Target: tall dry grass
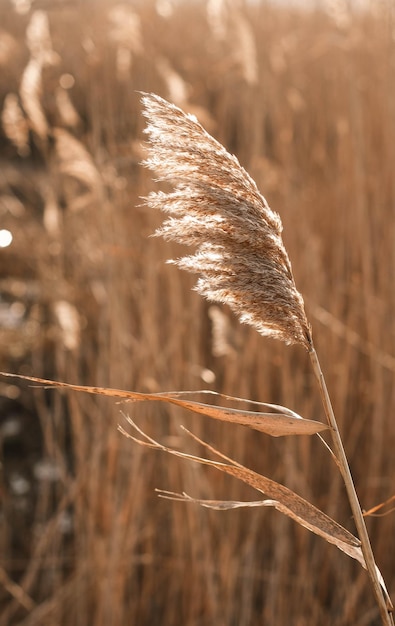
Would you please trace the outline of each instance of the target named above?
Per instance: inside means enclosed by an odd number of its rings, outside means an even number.
[[[17,13],[12,5],[1,5],[0,98],[2,113],[0,195],[1,226],[14,232],[14,244],[1,253],[1,370],[142,391],[209,388],[243,397],[286,404],[306,417],[319,418],[321,408],[303,351],[261,338],[236,322],[227,309],[213,312],[190,289],[194,280],[162,262],[183,253],[178,246],[146,238],[157,228],[160,218],[140,206],[140,198],[153,188],[149,174],[139,167],[143,123],[137,90],[158,92],[195,114],[217,139],[240,159],[283,220],[285,244],[304,299],[363,507],[367,509],[393,495],[394,397],[394,159],[394,26],[391,4],[374,5],[365,13],[302,12],[261,4],[251,7],[229,3],[124,3],[119,10],[103,0],[93,15],[88,6],[50,3],[41,15]],[[224,624],[286,624],[375,624],[379,619],[362,569],[274,512],[254,510],[217,513],[156,500],[154,487],[184,490],[206,498],[248,499],[250,491],[227,478],[131,447],[116,431],[121,409],[108,401],[2,384],[1,419],[3,515],[1,519],[1,624]],[[348,505],[335,467],[329,474],[326,457],[314,440],[266,441],[265,436],[182,415],[182,422],[238,460],[294,489],[349,527]],[[376,557],[393,596],[394,515],[366,519]],[[154,407],[126,409],[150,431],[180,442],[179,413]],[[219,333],[225,353],[218,354]]]

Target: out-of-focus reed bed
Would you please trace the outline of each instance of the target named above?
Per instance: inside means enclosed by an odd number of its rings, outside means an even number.
[[[395,179],[393,175],[395,136],[395,24],[390,2],[371,3],[364,13],[351,12],[346,3],[325,3],[311,11],[230,1],[98,3],[23,2],[14,1],[0,6],[0,228],[13,232],[13,245],[0,250],[0,369],[78,383],[147,391],[210,388],[236,396],[288,405],[306,418],[319,419],[322,409],[302,350],[296,346],[287,348],[240,325],[228,310],[208,306],[190,289],[194,281],[163,262],[183,252],[175,245],[148,238],[158,225],[161,217],[139,205],[152,186],[149,173],[138,164],[145,156],[138,90],[157,92],[190,112],[243,163],[283,221],[285,243],[304,299],[363,507],[368,509],[394,495],[394,458],[395,294]],[[154,487],[184,490],[198,497],[249,499],[247,488],[215,473],[136,448],[116,431],[123,410],[174,446],[184,441],[180,422],[253,469],[284,483],[352,529],[352,522],[338,471],[328,472],[327,456],[314,439],[267,441],[264,435],[163,408],[123,406],[91,397],[15,386],[1,381],[1,417],[2,489],[0,625],[177,625],[340,624],[373,624],[378,619],[363,570],[344,556],[275,512],[256,510],[218,513],[156,499]],[[394,514],[367,519],[376,559],[394,596]]]

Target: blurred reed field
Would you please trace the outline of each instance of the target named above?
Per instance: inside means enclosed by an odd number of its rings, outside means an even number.
[[[191,113],[244,165],[284,224],[284,238],[299,291],[303,294],[361,503],[366,510],[394,495],[395,325],[395,15],[391,1],[371,2],[360,12],[341,1],[316,3],[313,9],[238,0],[94,2],[13,0],[0,3],[0,228],[12,232],[13,244],[0,250],[0,370],[76,383],[144,391],[211,389],[240,397],[282,404],[311,419],[324,419],[316,388],[301,346],[286,347],[240,324],[228,309],[208,305],[192,289],[195,279],[164,262],[183,253],[180,246],[149,238],[162,219],[143,205],[141,198],[158,185],[140,164],[146,154],[139,91],[156,92]],[[245,465],[289,486],[353,531],[352,519],[337,468],[316,438],[272,439],[250,430],[159,406],[123,405],[98,397],[39,389],[3,378],[0,382],[1,490],[0,626],[200,625],[251,626],[266,624],[361,626],[380,622],[363,568],[275,511],[264,509],[218,512],[158,499],[154,488],[184,491],[198,498],[247,500],[256,495],[249,488],[213,471],[137,447],[116,431],[126,412],[157,439],[194,451],[198,446],[180,431],[181,423]],[[366,519],[376,559],[392,595],[395,591],[395,513]]]

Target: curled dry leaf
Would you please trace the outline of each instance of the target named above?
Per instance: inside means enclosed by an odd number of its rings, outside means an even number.
[[[273,436],[296,435],[309,435],[318,433],[328,428],[325,424],[311,420],[304,419],[289,409],[278,405],[256,402],[250,403],[277,412],[252,411],[220,406],[199,402],[190,398],[199,394],[205,397],[221,398],[236,404],[250,402],[211,391],[189,392],[144,393],[97,387],[81,386],[39,378],[5,373],[1,375],[19,378],[47,386],[112,397],[121,398],[126,401],[140,402],[149,401],[158,401],[172,404],[180,407],[218,420],[242,425]]]
[[[360,541],[350,532],[320,510],[300,496],[283,485],[251,470],[227,457],[192,434],[193,438],[214,453],[227,461],[224,463],[188,454],[163,445],[153,439],[146,434],[127,415],[126,420],[143,439],[136,437],[125,431],[123,427],[119,426],[119,430],[127,437],[142,445],[159,450],[165,451],[175,456],[209,466],[235,477],[262,493],[270,497],[270,500],[264,500],[265,506],[272,506],[296,521],[301,525],[335,545],[340,549],[359,561],[363,564],[363,557],[360,551]],[[234,508],[243,504],[233,502],[229,503],[197,500],[177,494],[170,494],[172,499],[193,501],[214,508]],[[244,503],[244,506],[250,506],[251,503]],[[256,502],[252,506],[259,506]]]
[[[231,501],[209,500],[194,498],[183,492],[182,494],[159,489],[156,489],[159,497],[175,501],[198,504],[206,508],[223,511],[241,508],[272,507],[286,515],[307,529],[335,545],[342,551],[359,562],[365,568],[365,564],[360,546],[359,540],[336,522],[319,510],[320,515],[315,525],[305,519],[300,513],[296,514],[295,512],[278,500],[272,499],[268,499],[256,501]],[[310,507],[314,506],[304,500],[308,507],[303,507],[305,511]],[[333,534],[333,528],[337,530]],[[293,494],[298,498],[297,494]]]
[[[177,457],[213,467],[242,481],[271,498],[261,501],[243,502],[193,499],[185,493],[181,494],[156,489],[161,497],[177,501],[192,502],[208,508],[223,510],[245,507],[270,506],[281,512],[315,534],[321,537],[358,562],[366,569],[366,563],[361,548],[361,541],[342,526],[319,509],[283,485],[272,480],[249,469],[226,456],[185,429],[188,434],[210,451],[226,461],[226,463],[215,461],[205,458],[192,455],[164,446],[147,435],[133,422],[130,417],[126,416],[128,422],[143,439],[136,437],[125,431],[123,427],[119,426],[120,432],[140,445],[167,452]],[[393,606],[383,578],[379,568],[375,566],[377,576],[389,606]]]

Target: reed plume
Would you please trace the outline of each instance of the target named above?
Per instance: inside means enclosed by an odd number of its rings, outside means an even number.
[[[183,244],[198,246],[196,253],[174,261],[179,267],[201,274],[195,289],[209,300],[228,304],[239,316],[241,320],[254,326],[261,334],[281,339],[288,343],[301,344],[308,350],[313,370],[319,386],[323,406],[331,433],[335,459],[342,475],[361,544],[364,565],[367,569],[383,625],[393,626],[393,605],[375,561],[362,512],[320,364],[313,343],[311,329],[305,314],[303,298],[296,288],[290,261],[281,238],[282,226],[280,218],[269,206],[254,182],[235,157],[227,152],[224,147],[206,132],[196,119],[154,94],[143,94],[144,114],[148,120],[146,131],[149,137],[149,155],[144,164],[154,170],[162,180],[172,184],[175,190],[168,192],[152,192],[146,199],[148,205],[168,213],[168,217],[156,234]]]
[[[197,291],[211,301],[226,303],[239,315],[241,321],[252,325],[263,335],[279,338],[288,343],[303,344],[308,350],[311,343],[311,334],[304,308],[303,298],[296,288],[290,262],[281,237],[282,225],[279,215],[271,210],[255,183],[235,157],[227,152],[223,146],[205,131],[193,116],[187,115],[178,108],[155,95],[143,95],[143,102],[148,120],[147,132],[150,140],[150,154],[145,164],[159,175],[161,179],[175,185],[172,192],[152,192],[147,198],[148,205],[170,214],[156,234],[183,244],[198,246],[196,253],[174,261],[180,268],[198,273]]]

